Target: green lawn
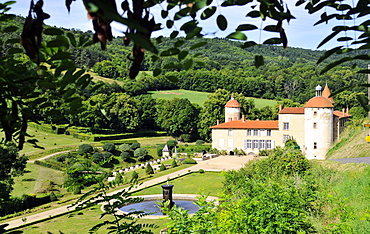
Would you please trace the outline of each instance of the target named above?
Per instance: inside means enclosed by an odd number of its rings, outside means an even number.
[[[175,90],[153,91],[149,91],[149,93],[151,93],[153,98],[160,98],[168,100],[175,98],[175,97],[180,98],[185,98],[189,99],[190,102],[200,104],[198,105],[203,106],[204,102],[208,99],[207,95],[211,93],[204,92],[192,91],[180,89],[179,90]],[[255,98],[251,98],[249,99],[254,99],[255,105],[258,109],[259,108],[270,105],[270,106],[274,106],[277,102],[278,101],[263,99]]]
[[[26,172],[23,176],[19,177],[15,177],[14,189],[11,194],[13,196],[20,197],[24,194],[33,194],[42,193],[45,188],[46,188],[50,181],[52,181],[60,186],[64,181],[64,172],[48,168],[31,163],[27,163]],[[67,192],[62,188],[55,186],[62,193]]]
[[[180,194],[208,194],[212,196],[220,196],[222,189],[223,185],[222,183],[224,179],[223,175],[218,172],[205,172],[204,174],[196,173],[192,173],[189,175],[172,180],[168,183],[175,185],[174,186],[173,192]],[[156,185],[145,189],[135,193],[133,195],[137,196],[141,195],[158,194],[162,193],[161,185],[167,183],[165,182],[160,185]]]
[[[192,103],[196,103],[202,106],[207,99],[207,95],[210,93],[202,92],[192,91],[180,89],[178,90],[174,90],[154,91],[149,91],[149,93],[151,93],[153,98],[160,98],[168,100],[175,98],[175,97],[180,98],[187,98]]]
[[[31,155],[36,155],[41,156],[50,153],[51,150],[56,152],[65,150],[66,148],[71,149],[76,149],[80,145],[84,143],[90,144],[94,143],[94,142],[77,139],[69,135],[59,134],[47,133],[40,130],[32,129],[34,128],[28,127],[27,133],[33,137],[27,138],[28,139],[34,138],[38,140],[38,145],[45,148],[45,149],[34,148],[31,144],[27,143],[24,145],[24,149],[19,152],[29,156],[30,160],[35,158]],[[0,133],[0,136],[4,133]]]
[[[87,230],[99,222],[104,220],[108,220],[109,216],[101,220],[99,219],[101,214],[100,206],[95,206],[81,212],[77,212],[59,217],[43,222],[32,225],[19,229],[28,234],[58,233],[61,231],[66,234],[74,234],[87,233]],[[221,173],[213,172],[205,172],[204,174],[194,173],[171,181],[171,184],[175,184],[174,193],[190,193],[188,194],[210,193],[210,195],[217,195],[221,192],[223,177]],[[151,224],[152,223],[158,225],[158,228],[152,229],[153,233],[157,233],[170,221],[167,219],[140,219],[139,223]],[[148,194],[161,194],[161,189],[160,185],[157,185],[134,194],[134,195],[141,194],[139,195]],[[96,233],[107,233],[107,229],[103,229]],[[203,186],[199,186],[200,183]]]
[[[88,233],[89,229],[100,222],[111,219],[111,217],[104,217],[100,220],[100,216],[102,213],[99,206],[94,206],[94,207],[78,212],[74,212],[70,214],[59,217],[19,229],[28,234],[44,234],[51,233],[55,234],[59,233],[70,234],[83,234]],[[160,230],[166,226],[164,225],[170,221],[163,219],[141,219],[138,223],[152,224],[156,224],[158,227],[150,230],[154,233],[159,233]],[[103,234],[108,232],[107,228],[102,228],[101,230],[95,233]]]

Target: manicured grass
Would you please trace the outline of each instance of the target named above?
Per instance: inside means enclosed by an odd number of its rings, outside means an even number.
[[[29,127],[27,131],[31,136],[39,141],[38,145],[46,149],[42,149],[34,148],[32,144],[27,143],[24,145],[24,149],[19,152],[29,156],[39,154],[55,149],[56,150],[61,148],[64,149],[59,151],[65,150],[65,148],[74,149],[78,148],[78,146],[85,143],[90,144],[95,143],[93,142],[80,140],[73,137],[69,135],[59,134],[47,133],[40,130],[36,130]],[[34,157],[28,157],[31,159]]]
[[[200,173],[192,173],[189,175],[182,177],[169,181],[169,183],[174,185],[173,192],[179,194],[208,194],[212,196],[220,196],[222,189],[223,185],[222,183],[224,179],[223,175],[218,172],[206,172],[202,174]],[[145,189],[135,193],[133,195],[137,196],[141,195],[158,194],[162,193],[161,185],[167,183],[165,182],[160,185],[156,185]]]
[[[89,229],[100,222],[107,220],[111,220],[114,218],[111,216],[107,216],[100,219],[100,215],[102,214],[101,207],[99,206],[95,206],[88,209],[82,211],[76,212],[49,220],[22,228],[21,230],[28,234],[35,234],[60,233],[59,231],[65,234],[77,234],[88,233]],[[140,219],[137,223],[151,224],[155,224],[160,227],[149,229],[154,233],[159,233],[160,230],[166,226],[164,225],[170,221],[166,219]],[[101,230],[95,233],[104,234],[109,231],[105,228],[101,228]]]
[[[48,168],[31,163],[27,163],[26,172],[23,176],[15,178],[14,190],[11,192],[12,196],[20,197],[24,194],[36,194],[42,192],[46,188],[50,181],[60,185],[64,182],[64,172]],[[57,186],[55,187],[62,193],[66,193],[65,189]]]
[[[153,98],[160,98],[168,100],[175,98],[175,97],[180,98],[185,98],[189,99],[190,102],[200,104],[198,105],[203,106],[204,102],[208,99],[207,95],[211,93],[193,91],[180,89],[178,90],[172,90],[156,91],[152,91],[148,92],[151,93]],[[251,97],[250,99],[254,99],[255,105],[255,107],[260,108],[261,108],[265,106],[273,106],[277,104],[277,101],[264,99],[254,98]]]
[[[50,232],[53,233],[58,233],[61,231],[66,234],[79,233],[86,233],[89,228],[101,221],[111,219],[111,217],[106,217],[100,220],[99,218],[101,214],[100,206],[96,206],[79,212],[75,212],[69,215],[66,215],[20,229],[21,230],[28,234],[41,234]],[[222,188],[223,177],[221,173],[213,172],[206,172],[203,174],[195,173],[170,181],[170,183],[175,185],[174,189],[174,193],[197,194],[203,193],[213,195],[219,195]],[[158,228],[152,229],[153,233],[157,233],[170,221],[167,219],[140,219],[139,223],[149,224],[153,223],[159,226]],[[162,193],[160,185],[157,185],[143,190],[132,195],[158,194]],[[106,233],[107,229],[103,229],[96,233]],[[159,174],[171,172],[171,170],[168,170],[158,173]]]

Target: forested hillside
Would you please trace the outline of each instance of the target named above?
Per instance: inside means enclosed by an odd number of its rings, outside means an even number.
[[[93,32],[84,32],[74,29],[55,29],[56,33],[45,33],[43,45],[48,50],[57,46],[71,52],[71,58],[79,68],[98,73],[98,75],[120,81],[116,83],[101,81],[97,82],[98,86],[92,84],[83,88],[68,92],[63,96],[82,101],[79,114],[70,114],[68,105],[57,100],[47,105],[31,110],[34,119],[48,123],[67,123],[71,125],[85,127],[94,133],[100,129],[113,129],[117,132],[132,132],[149,129],[166,131],[170,135],[188,140],[200,138],[210,140],[210,127],[218,120],[224,119],[223,107],[233,93],[242,106],[242,113],[249,119],[277,119],[277,107],[266,106],[260,109],[256,108],[253,102],[245,97],[253,97],[278,100],[284,106],[299,106],[314,96],[315,87],[319,84],[323,86],[327,83],[333,92],[354,82],[365,82],[368,76],[355,74],[356,70],[346,65],[333,69],[322,75],[320,70],[324,64],[317,66],[316,61],[323,52],[296,48],[284,48],[277,46],[259,45],[242,49],[242,43],[222,38],[208,38],[187,40],[180,38],[173,39],[160,37],[152,39],[162,55],[158,60],[152,60],[148,52],[141,67],[142,72],[133,80],[129,79],[128,72],[132,62],[129,57],[131,48],[124,45],[123,38],[115,38],[108,45],[106,50],[101,50],[100,45],[89,43]],[[153,99],[147,92],[153,90],[167,90],[170,89],[179,89],[200,91],[211,93],[202,108],[186,99],[175,99],[171,100]],[[348,90],[335,96],[335,108],[339,110],[346,107],[359,109],[356,95],[365,91],[365,87],[357,87],[352,90]],[[19,37],[24,19],[17,16],[14,21],[5,22],[4,28],[11,25],[18,26],[18,30],[9,33],[3,32],[3,42],[14,42]],[[257,69],[253,64],[254,56],[264,54],[265,65]],[[179,56],[187,56],[186,66],[190,69],[186,70],[178,68]],[[28,66],[29,62],[24,54],[19,54],[19,60]],[[3,54],[11,54],[13,49],[5,43],[8,48]],[[180,51],[173,47],[175,43],[179,48],[186,47],[191,49]],[[329,63],[341,55],[337,55],[325,61]],[[157,70],[163,70],[160,75]],[[81,75],[79,71],[73,74]],[[15,48],[20,44],[13,44]],[[50,25],[44,28],[51,29]],[[365,67],[366,63],[359,66]]]

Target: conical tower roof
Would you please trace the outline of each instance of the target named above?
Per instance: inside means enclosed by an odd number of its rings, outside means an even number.
[[[326,85],[322,93],[322,97],[324,97],[328,99],[331,103],[335,103],[334,99],[331,97],[330,98],[331,93],[329,88],[327,84]]]

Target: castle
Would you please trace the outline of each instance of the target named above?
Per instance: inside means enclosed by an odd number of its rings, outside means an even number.
[[[212,147],[221,150],[227,150],[231,154],[234,149],[241,149],[249,155],[257,155],[260,149],[272,149],[278,146],[283,147],[286,140],[291,139],[295,139],[303,152],[308,159],[325,159],[326,154],[334,141],[338,138],[340,133],[344,130],[344,123],[352,116],[343,110],[341,111],[334,111],[334,100],[330,96],[330,91],[327,84],[323,90],[319,84],[316,88],[316,96],[312,98],[302,107],[293,107],[279,108],[278,120],[274,121],[270,120],[246,120],[244,114],[240,119],[240,104],[233,97],[225,104],[225,122],[211,127],[212,131]]]

